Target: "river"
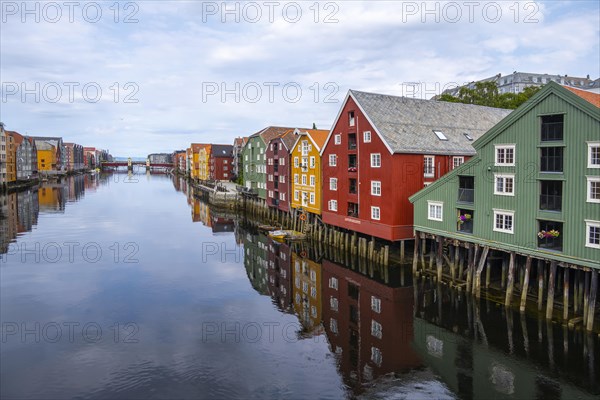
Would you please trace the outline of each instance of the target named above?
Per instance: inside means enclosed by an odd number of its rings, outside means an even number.
[[[251,223],[228,212],[217,212],[196,198],[184,180],[163,175],[116,173],[70,177],[64,181],[1,197],[0,241],[1,398],[171,398],[262,398],[314,399],[319,398],[553,399],[596,398],[600,393],[600,339],[512,311],[487,298],[480,301],[425,279],[413,281],[409,264],[379,269],[321,246],[278,243],[253,230]]]

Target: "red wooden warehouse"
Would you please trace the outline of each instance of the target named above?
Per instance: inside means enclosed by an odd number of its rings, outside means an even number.
[[[511,111],[480,106],[410,98],[362,92],[350,90],[337,116],[321,153],[323,201],[322,206],[322,218],[325,223],[384,239],[394,241],[413,238],[413,208],[407,198],[475,154],[471,143],[507,115]]]

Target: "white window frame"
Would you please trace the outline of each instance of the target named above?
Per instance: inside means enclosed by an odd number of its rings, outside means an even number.
[[[595,199],[591,197],[592,182],[595,182],[600,184],[600,176],[587,176],[586,178],[587,182],[586,187],[586,198],[588,203],[600,203],[600,198]]]
[[[500,174],[494,173],[494,195],[512,196],[516,195],[515,194],[515,174]],[[510,192],[506,191],[506,180],[511,178],[512,182],[512,191]],[[502,191],[498,191],[498,181],[502,179]]]
[[[299,167],[299,159],[298,157],[294,157],[294,167],[297,168]]]
[[[304,173],[301,177],[301,184],[305,186],[307,185],[307,177]]]
[[[379,153],[371,153],[370,156],[370,166],[373,168],[380,168],[381,166],[381,154]],[[378,163],[374,162],[378,159]]]
[[[380,207],[372,206],[371,207],[371,219],[376,220],[380,220],[381,216],[380,211]]]
[[[337,312],[339,309],[339,303],[337,298],[332,296],[330,296],[330,309]]]
[[[600,164],[592,164],[592,149],[595,148],[600,148],[600,142],[587,142],[588,150],[587,155],[587,168],[599,169],[600,168]]]
[[[314,205],[315,205],[315,199],[316,197],[314,192],[311,192],[309,195],[309,204]]]
[[[294,174],[294,184],[298,184],[299,182],[299,174]]]
[[[516,156],[516,145],[514,144],[503,144],[499,145],[494,145],[494,165],[497,166],[515,166]],[[507,162],[499,162],[498,157],[498,151],[501,150],[506,150],[508,149],[512,149],[513,154],[512,161],[511,163]],[[506,154],[505,152],[504,157],[506,160]]]
[[[371,141],[371,131],[364,131],[363,134],[363,143],[370,143]]]
[[[279,198],[281,201],[285,201],[285,192],[280,192],[279,194]]]
[[[590,243],[590,228],[592,227],[600,229],[600,221],[590,220],[585,220],[586,227],[585,230],[585,247],[600,249],[600,244],[596,244]]]
[[[313,157],[312,155],[309,160],[309,164],[310,168],[315,168],[316,164],[314,155]]]
[[[336,145],[340,145],[341,143],[341,134],[335,134],[334,137],[334,144]]]
[[[337,178],[330,178],[329,183],[329,189],[333,191],[337,191]]]
[[[371,181],[371,195],[376,196],[381,196],[381,181]]]
[[[507,233],[512,234],[514,234],[515,219],[514,216],[515,212],[511,210],[493,209],[493,230],[497,232]],[[496,223],[498,214],[499,215],[507,216],[511,216],[512,221],[510,230],[503,227],[501,228],[497,227]],[[505,219],[503,219],[503,225],[505,225]]]
[[[428,220],[437,221],[443,222],[443,202],[439,201],[428,201],[427,204],[428,204],[427,211]],[[440,217],[437,217],[437,212],[432,213],[432,207],[440,207]]]
[[[453,156],[452,160],[452,164],[453,168],[451,169],[454,169],[458,167],[464,163],[464,156]],[[457,163],[458,160],[458,165]]]
[[[430,155],[426,155],[423,159],[424,172],[423,176],[427,178],[433,178],[435,175],[435,156]],[[428,162],[425,160],[430,160],[430,163],[426,163]]]
[[[374,296],[371,296],[371,310],[377,313],[381,313],[381,299]]]
[[[311,187],[315,187],[316,185],[316,179],[315,175],[310,175],[309,182]]]
[[[371,335],[379,339],[382,339],[382,329],[383,329],[382,325],[378,322],[374,320],[372,320],[371,327]]]
[[[300,191],[296,190],[294,192],[294,199],[296,202],[299,201],[299,192]]]
[[[328,207],[329,211],[338,211],[337,202],[337,200],[329,200],[328,203]]]
[[[371,349],[371,361],[379,367],[381,366],[382,362],[382,353],[380,349],[376,347],[372,346]]]
[[[335,277],[330,277],[329,280],[329,288],[331,288],[337,290],[338,290],[338,279]]]
[[[282,166],[286,165],[285,164],[285,158],[279,158],[279,164]]]
[[[329,166],[337,166],[337,158],[336,154],[330,154],[329,157]]]
[[[337,321],[335,318],[331,318],[330,321],[330,328],[331,332],[337,335],[338,333],[338,328]]]

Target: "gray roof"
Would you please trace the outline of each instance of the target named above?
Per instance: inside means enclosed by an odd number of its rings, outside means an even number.
[[[363,92],[351,90],[351,94],[382,136],[394,153],[446,154],[467,155],[476,155],[471,143],[513,111],[495,108],[466,104],[409,98]],[[439,140],[433,130],[441,131],[449,140]],[[464,134],[470,135],[473,141],[469,140]]]
[[[215,144],[211,145],[211,154],[215,157],[232,157],[233,149],[233,145],[221,144]]]

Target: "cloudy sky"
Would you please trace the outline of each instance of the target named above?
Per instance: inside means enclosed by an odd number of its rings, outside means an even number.
[[[208,2],[192,1],[70,2],[23,2],[0,1],[0,76],[1,80],[0,119],[8,129],[31,135],[61,135],[67,141],[109,149],[114,156],[137,156],[184,148],[191,142],[231,143],[235,136],[249,135],[269,125],[330,128],[348,89],[353,89],[424,98],[429,98],[446,87],[516,70],[597,78],[600,74],[600,11],[598,1],[510,1],[420,2],[404,1]]]

